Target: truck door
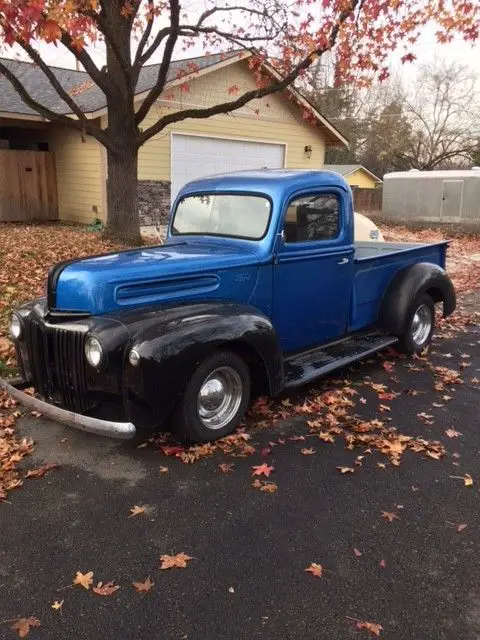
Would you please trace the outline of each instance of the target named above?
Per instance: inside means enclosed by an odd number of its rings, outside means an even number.
[[[336,193],[318,190],[296,196],[288,202],[282,223],[283,227],[277,239],[274,268],[273,313],[274,325],[285,352],[300,350],[341,337],[345,333],[348,323],[353,283],[354,263],[353,265],[354,249],[352,242],[353,228],[352,213],[343,211],[341,206],[348,206],[347,201]]]

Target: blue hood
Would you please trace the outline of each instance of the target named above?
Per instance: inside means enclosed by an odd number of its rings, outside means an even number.
[[[69,264],[61,271],[56,286],[56,296],[55,309],[65,311],[83,311],[96,315],[137,306],[195,299],[221,299],[247,302],[254,289],[258,264],[258,256],[254,248],[243,243],[226,243],[199,241],[189,241],[155,247],[149,247],[79,260]]]

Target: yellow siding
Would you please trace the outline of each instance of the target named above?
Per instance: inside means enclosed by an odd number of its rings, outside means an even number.
[[[288,103],[285,97],[274,95],[253,102],[239,110],[227,115],[219,115],[206,119],[186,120],[168,127],[148,142],[140,149],[138,178],[142,180],[170,180],[171,159],[170,154],[171,132],[178,132],[247,140],[286,143],[286,168],[320,168],[324,165],[325,142],[322,133],[312,125],[302,120],[300,109]],[[238,96],[245,91],[256,87],[255,79],[246,62],[242,61],[197,78],[189,82],[189,92],[182,92],[179,87],[166,91],[165,100],[155,106],[142,124],[144,129],[153,124],[162,113],[198,106],[203,107],[231,100],[232,96],[228,91],[231,86],[238,86]],[[312,146],[312,155],[310,159],[306,158],[304,151],[306,145]]]
[[[361,188],[373,189],[377,187],[377,182],[366,172],[361,168],[346,176],[346,178],[350,186],[357,186]]]
[[[59,213],[60,220],[79,223],[90,223],[97,217],[104,219],[104,196],[102,182],[102,152],[100,144],[92,137],[86,135],[84,143],[80,133],[73,129],[61,126],[53,126],[49,135],[49,149],[55,152]],[[97,213],[92,209],[97,206]]]

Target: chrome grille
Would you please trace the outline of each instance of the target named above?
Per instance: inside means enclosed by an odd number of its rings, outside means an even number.
[[[84,332],[76,330],[45,325],[41,319],[32,314],[27,320],[27,341],[32,379],[33,384],[42,396],[59,404],[72,411],[81,412],[87,408],[87,391],[85,365],[83,349],[84,339]]]

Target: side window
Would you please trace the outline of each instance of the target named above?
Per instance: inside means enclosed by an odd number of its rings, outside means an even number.
[[[290,202],[285,216],[284,231],[285,242],[289,243],[326,240],[335,238],[339,233],[340,228],[339,213],[339,202],[336,196],[332,194],[319,194],[299,197]]]

